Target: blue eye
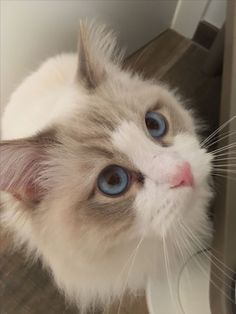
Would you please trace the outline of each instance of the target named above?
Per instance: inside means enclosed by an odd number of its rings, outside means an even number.
[[[126,170],[120,167],[115,165],[112,165],[107,167],[99,174],[97,182],[97,185],[100,191],[105,194],[109,196],[117,196],[123,193],[128,189],[129,183],[129,175]]]
[[[167,125],[166,120],[162,114],[155,112],[147,112],[145,118],[146,125],[149,132],[153,138],[159,138],[165,135],[165,134],[167,130]]]

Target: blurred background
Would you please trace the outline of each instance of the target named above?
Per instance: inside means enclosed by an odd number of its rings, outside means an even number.
[[[225,16],[226,0],[172,0],[110,1],[46,0],[1,0],[1,25],[0,36],[1,44],[0,63],[1,95],[0,102],[2,110],[10,94],[25,76],[31,72],[45,59],[59,53],[76,50],[79,19],[88,18],[94,18],[109,25],[118,33],[121,44],[127,48],[127,56],[170,27],[188,38],[192,38],[200,21],[204,20],[219,28],[222,26]]]

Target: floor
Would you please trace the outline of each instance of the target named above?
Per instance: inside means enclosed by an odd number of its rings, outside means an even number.
[[[203,66],[208,54],[208,50],[188,40],[171,30],[168,30],[127,59],[125,63],[125,67],[130,67],[143,74],[144,78],[154,78],[166,82],[173,88],[177,88],[186,100],[189,106],[195,109],[197,116],[202,117],[209,127],[206,131],[208,133],[217,126],[219,110],[221,81],[221,77],[208,77],[203,71]],[[7,252],[7,243],[0,234],[0,314],[73,314],[77,313],[76,309],[65,303],[63,296],[59,294],[48,275],[42,268],[40,263],[33,264],[25,261],[21,253],[11,253]],[[124,303],[120,314],[143,314],[147,313],[145,302],[143,297]],[[118,313],[115,307],[110,310],[110,314]]]

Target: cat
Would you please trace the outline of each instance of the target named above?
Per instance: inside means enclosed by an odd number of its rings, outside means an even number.
[[[161,281],[166,266],[165,259],[168,251],[171,270],[175,269],[178,260],[193,252],[190,239],[184,238],[189,244],[188,251],[183,243],[182,223],[201,239],[203,248],[211,234],[211,225],[206,211],[213,193],[210,180],[212,157],[201,145],[196,121],[191,111],[185,107],[182,99],[165,85],[153,80],[144,80],[142,76],[123,68],[123,54],[117,46],[116,35],[105,26],[81,21],[78,54],[63,54],[47,60],[37,70],[24,80],[12,95],[2,118],[2,139],[0,147],[0,179],[1,199],[0,224],[2,229],[13,235],[16,248],[23,247],[27,255],[40,259],[52,275],[59,289],[83,311],[97,304],[104,306],[122,298],[125,291],[135,294],[145,289],[149,276],[158,276]],[[176,241],[181,249],[181,253],[176,246]]]

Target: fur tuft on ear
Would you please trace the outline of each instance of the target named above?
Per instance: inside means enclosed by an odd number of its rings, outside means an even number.
[[[119,65],[123,58],[123,53],[118,49],[116,37],[112,31],[109,31],[105,25],[98,25],[94,22],[80,21],[80,32],[78,52],[79,56],[78,61],[78,79],[82,81],[87,89],[95,89],[106,77],[109,71],[110,65]]]
[[[0,191],[2,191],[10,193],[19,200],[36,202],[40,201],[47,191],[45,176],[49,159],[50,159],[48,151],[54,142],[53,138],[47,134],[41,134],[31,138],[5,141],[0,142]]]

